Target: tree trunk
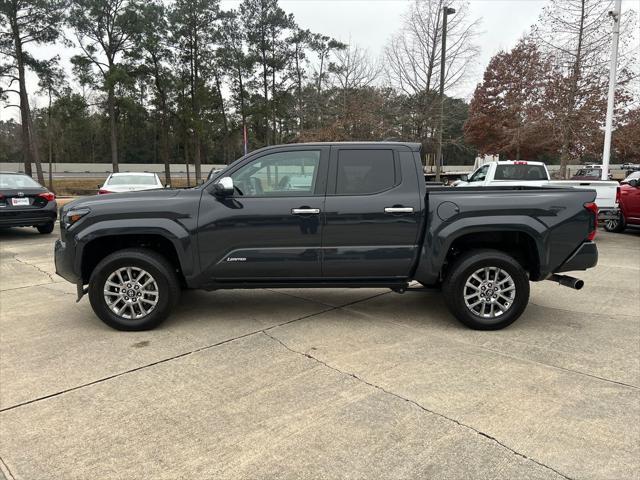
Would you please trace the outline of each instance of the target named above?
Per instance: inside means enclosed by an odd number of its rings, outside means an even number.
[[[23,150],[25,169],[27,175],[32,176],[32,169],[31,162],[33,161],[36,165],[37,178],[39,183],[44,184],[44,178],[38,149],[36,141],[36,135],[34,130],[26,88],[25,71],[21,40],[18,33],[14,38],[18,68],[20,104]]]
[[[303,119],[304,121],[303,112],[302,89],[302,73],[300,65],[299,58],[300,53],[297,51],[295,60],[296,64],[297,87],[298,105],[299,132],[303,130]]]
[[[47,126],[48,148],[48,170],[49,190],[54,191],[53,184],[52,163],[53,151],[53,147],[51,119],[51,113],[52,93],[50,88],[49,90],[49,99],[47,115]]]
[[[189,155],[188,151],[189,137],[189,133],[187,132],[185,133],[184,152],[184,156],[186,169],[187,179],[187,186],[190,187],[190,182],[189,161]]]
[[[200,134],[197,128],[194,135],[194,159],[195,181],[196,185],[199,183],[202,177],[201,174],[201,147]]]
[[[28,111],[27,116],[29,128],[31,143],[31,151],[32,157],[36,166],[36,170],[38,182],[43,185],[45,184],[44,179],[43,171],[38,148],[37,136],[34,128],[32,116],[30,111]],[[25,92],[25,99],[26,97],[26,90]],[[27,103],[28,106],[28,100]]]
[[[161,151],[161,157],[164,164],[165,172],[165,185],[171,185],[170,157],[169,146],[169,139],[168,124],[164,110],[161,117],[160,145]]]
[[[569,148],[571,141],[571,130],[575,107],[575,99],[577,92],[578,84],[581,71],[582,47],[584,32],[585,10],[585,0],[582,0],[581,5],[580,28],[579,26],[578,41],[575,62],[573,66],[569,93],[567,101],[567,109],[562,128],[562,143],[560,161],[560,175],[562,179],[566,178],[567,166],[570,160]]]
[[[108,107],[110,131],[110,142],[112,166],[113,173],[117,173],[119,171],[118,160],[118,149],[117,126],[115,108],[115,95],[113,86],[109,86],[108,91]]]

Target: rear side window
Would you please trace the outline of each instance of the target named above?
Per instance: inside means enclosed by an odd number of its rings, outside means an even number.
[[[361,195],[372,194],[386,190],[396,185],[394,156],[392,150],[352,150],[339,150],[337,166],[337,182],[336,195]]]
[[[526,181],[547,180],[547,175],[544,166],[540,165],[516,164],[510,165],[498,165],[496,169],[495,180],[511,180]]]

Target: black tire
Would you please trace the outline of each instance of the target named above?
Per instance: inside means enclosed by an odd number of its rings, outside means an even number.
[[[173,267],[164,257],[153,251],[142,249],[124,249],[107,256],[95,267],[89,282],[89,297],[91,305],[96,315],[106,324],[115,329],[127,331],[137,331],[153,329],[165,319],[178,301],[180,293],[180,286]],[[153,277],[157,286],[157,304],[148,313],[143,315],[139,308],[136,314],[141,314],[139,318],[132,319],[119,315],[110,308],[105,299],[104,290],[107,279],[117,270],[126,267],[143,270]],[[131,312],[129,316],[135,316]]]
[[[483,330],[496,330],[504,328],[517,320],[524,311],[528,303],[530,290],[528,274],[514,258],[500,251],[487,249],[471,251],[459,257],[449,269],[443,283],[443,292],[446,304],[451,312],[458,320],[472,329]],[[464,293],[472,291],[466,285],[474,273],[487,267],[500,269],[511,277],[513,287],[515,292],[513,301],[509,302],[500,301],[505,311],[492,318],[486,318],[467,306]],[[493,313],[493,307],[490,300],[485,302]],[[470,303],[483,299],[479,297],[469,299]],[[485,307],[478,306],[483,312]],[[512,295],[506,291],[504,295]],[[481,286],[480,282],[472,281]],[[498,301],[497,297],[493,302]]]
[[[54,222],[51,222],[46,224],[37,226],[37,229],[40,234],[51,234],[54,229]]]
[[[609,219],[604,221],[604,227],[606,231],[616,233],[620,233],[625,230],[626,227],[623,215],[621,213],[617,219]]]

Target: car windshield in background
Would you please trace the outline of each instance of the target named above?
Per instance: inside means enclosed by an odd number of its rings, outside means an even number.
[[[640,171],[636,171],[627,176],[622,182],[623,183],[627,183],[631,180],[640,180]]]
[[[111,185],[157,185],[155,176],[147,175],[119,175],[117,176],[112,176],[107,184]]]
[[[582,169],[578,170],[575,176],[591,177],[595,177],[600,178],[602,174],[602,173],[601,169],[598,169],[594,168],[592,169]]]
[[[547,180],[547,175],[543,165],[513,164],[509,164],[507,165],[497,165],[495,176],[494,175],[495,180],[505,180],[530,181]]]
[[[28,176],[24,175],[12,174],[0,174],[0,188],[7,189],[34,188],[41,188],[41,185]]]

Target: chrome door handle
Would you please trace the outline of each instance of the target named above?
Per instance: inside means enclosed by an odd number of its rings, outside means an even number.
[[[306,214],[319,214],[321,209],[317,208],[292,208],[291,213],[295,215]]]
[[[414,212],[414,208],[412,207],[387,207],[384,209],[385,213],[412,213]]]

